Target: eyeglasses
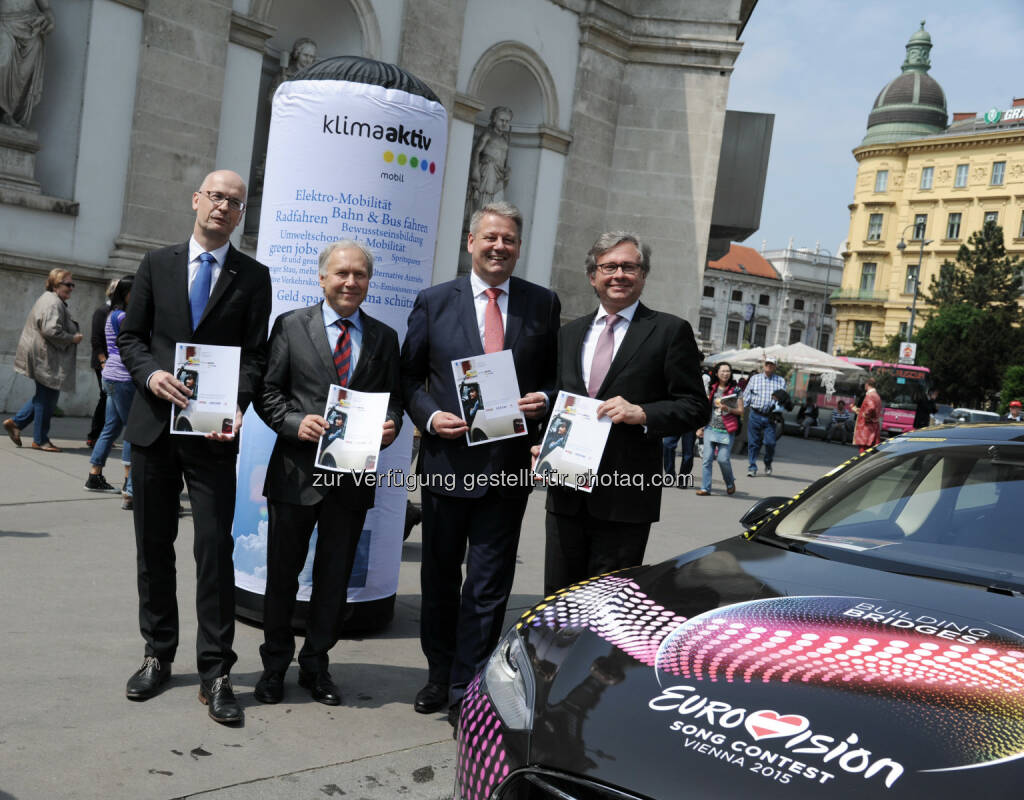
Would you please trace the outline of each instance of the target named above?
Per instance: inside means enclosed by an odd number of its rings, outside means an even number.
[[[614,275],[620,268],[624,274],[628,276],[634,276],[640,273],[643,268],[641,264],[628,262],[620,263],[608,262],[596,265],[596,269],[604,275]]]
[[[75,288],[75,283],[71,281],[64,281],[59,283],[59,285],[71,288]]]
[[[222,193],[208,190],[200,190],[200,193],[205,194],[214,206],[218,206],[226,201],[229,209],[235,212],[240,212],[244,210],[246,203],[233,197],[228,196]]]

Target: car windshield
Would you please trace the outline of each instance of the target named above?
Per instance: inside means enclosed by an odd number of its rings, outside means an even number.
[[[924,443],[910,439],[898,439],[884,446],[877,454],[852,465],[781,517],[773,532],[777,537],[804,542],[807,551],[839,560],[869,563],[890,571],[908,572],[1024,591],[1024,527],[1021,523],[1021,511],[1024,507],[1024,445],[1011,443],[981,444]]]

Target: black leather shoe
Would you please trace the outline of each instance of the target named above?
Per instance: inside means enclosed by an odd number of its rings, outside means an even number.
[[[208,706],[208,713],[211,719],[224,724],[231,724],[240,723],[243,719],[243,714],[233,692],[229,677],[224,675],[211,682],[201,681],[198,697],[200,702]]]
[[[433,682],[429,682],[415,695],[414,710],[418,713],[425,714],[434,713],[440,711],[448,705],[448,696],[449,686]]]
[[[284,689],[284,673],[268,669],[263,672],[254,689],[254,697],[262,703],[271,704],[279,703],[283,699]]]
[[[341,692],[331,678],[329,671],[325,670],[318,672],[308,672],[300,670],[298,681],[300,686],[310,690],[312,698],[316,701],[327,705],[336,706],[341,704],[342,700]]]
[[[171,663],[152,656],[146,656],[142,665],[128,680],[126,688],[126,697],[131,700],[144,701],[156,695],[171,677]]]

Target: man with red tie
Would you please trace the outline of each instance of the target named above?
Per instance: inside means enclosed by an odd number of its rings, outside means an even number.
[[[522,215],[513,205],[502,202],[485,205],[471,217],[467,248],[472,257],[472,274],[420,291],[411,312],[402,353],[402,386],[406,410],[422,434],[418,471],[422,486],[423,522],[421,644],[428,663],[427,683],[415,697],[414,708],[418,713],[432,713],[447,708],[453,725],[467,686],[498,641],[513,580],[520,527],[531,486],[515,479],[530,469],[530,447],[538,438],[554,385],[556,340],[561,303],[552,291],[512,276],[521,249]],[[528,435],[468,447],[467,425],[459,413],[462,401],[452,369],[452,361],[506,349],[511,351],[521,394],[518,406],[528,420]],[[462,578],[462,561],[466,561],[466,578]]]
[[[642,563],[651,525],[660,515],[663,437],[702,427],[711,415],[700,372],[701,357],[689,323],[675,316],[647,308],[639,301],[650,267],[650,249],[634,234],[623,232],[602,233],[588,252],[584,269],[601,303],[596,311],[564,325],[558,335],[558,389],[603,400],[597,412],[613,422],[597,475],[599,479],[591,494],[552,485],[547,491],[545,594],[587,577]],[[616,478],[611,485],[603,485],[600,476]]]
[[[402,423],[399,377],[399,346],[396,331],[361,310],[373,273],[373,257],[369,250],[353,240],[342,240],[326,246],[319,255],[319,278],[324,296],[322,303],[285,313],[276,320],[268,344],[268,358],[263,390],[254,402],[257,413],[278,436],[267,467],[264,493],[268,500],[267,584],[264,601],[264,643],[260,649],[264,670],[254,690],[257,701],[276,704],[284,697],[284,677],[296,649],[291,627],[299,576],[304,565],[314,525],[318,531],[313,568],[313,582],[304,644],[299,653],[299,685],[309,690],[314,700],[329,705],[340,705],[342,696],[329,671],[329,651],[334,645],[346,605],[348,584],[367,511],[374,504],[375,484],[346,473],[322,471],[314,462],[321,435],[344,437],[346,417],[340,405],[331,409],[328,420],[322,416],[332,384],[364,392],[390,392],[387,416],[382,430],[381,447],[392,444]]]

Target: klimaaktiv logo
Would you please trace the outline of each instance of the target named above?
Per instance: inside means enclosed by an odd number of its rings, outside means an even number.
[[[426,134],[422,128],[407,128],[403,123],[396,126],[355,120],[350,120],[348,116],[323,114],[322,133],[383,141],[429,152],[433,139]],[[392,149],[386,149],[382,154],[383,160],[389,165],[394,164],[434,175],[437,170],[437,163],[424,157]]]

